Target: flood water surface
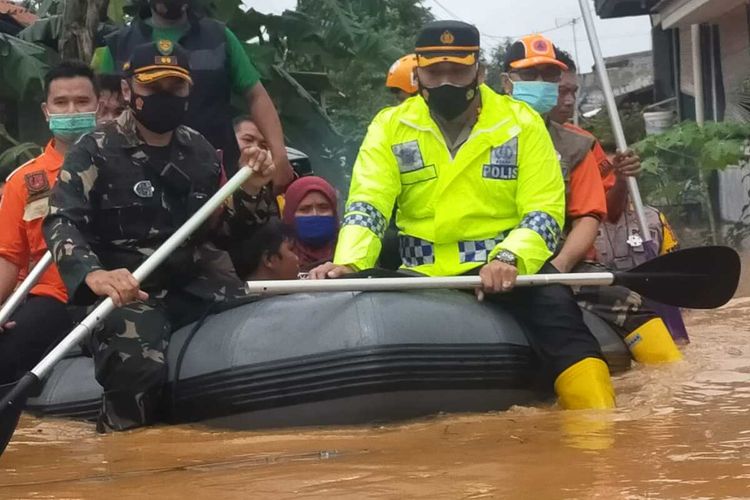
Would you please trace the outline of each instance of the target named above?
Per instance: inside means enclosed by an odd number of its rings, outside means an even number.
[[[687,319],[693,344],[685,348],[685,362],[666,367],[639,367],[615,378],[619,409],[612,412],[563,412],[552,407],[514,408],[505,412],[438,417],[414,422],[382,426],[247,432],[222,431],[197,425],[150,428],[121,434],[97,435],[92,424],[24,417],[15,438],[0,460],[0,498],[95,498],[107,496],[122,498],[251,498],[624,498],[749,498],[750,490],[750,299],[739,299],[717,311],[689,313]]]

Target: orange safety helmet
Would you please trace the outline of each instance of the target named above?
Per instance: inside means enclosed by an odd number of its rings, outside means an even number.
[[[386,87],[394,89],[399,89],[408,94],[415,94],[418,90],[415,72],[417,65],[417,58],[415,54],[409,54],[397,60],[389,69],[386,81]]]

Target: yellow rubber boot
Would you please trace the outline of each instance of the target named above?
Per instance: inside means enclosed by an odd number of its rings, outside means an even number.
[[[558,376],[554,385],[559,404],[565,409],[606,409],[615,407],[615,398],[608,367],[603,360],[596,358],[585,358],[569,367]]]
[[[682,360],[682,355],[675,343],[665,324],[661,318],[655,318],[647,322],[625,337],[625,342],[636,362],[647,364],[671,363]]]

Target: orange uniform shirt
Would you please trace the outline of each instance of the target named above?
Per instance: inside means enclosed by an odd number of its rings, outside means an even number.
[[[605,192],[603,186],[599,163],[592,149],[577,166],[571,165],[572,171],[569,178],[568,196],[566,202],[566,217],[571,220],[585,216],[592,216],[602,220],[607,215],[607,206]],[[574,127],[569,127],[565,126],[575,132],[590,136],[585,130]]]
[[[21,277],[25,276],[28,272],[42,257],[47,250],[42,231],[42,222],[48,211],[48,198],[52,187],[56,181],[64,158],[54,147],[54,141],[50,141],[41,155],[18,168],[8,177],[0,205],[0,256],[19,267]],[[53,263],[41,277],[30,293],[36,295],[51,297],[67,303],[67,292],[56,267]]]
[[[592,216],[602,220],[607,216],[607,206],[604,188],[598,165],[592,152],[589,152],[570,174],[570,186],[566,209],[568,218],[575,219],[584,216]]]
[[[605,192],[609,191],[614,186],[616,179],[613,166],[607,154],[603,149],[599,141],[594,137],[595,141],[592,150],[594,158],[599,168],[601,178],[604,185]],[[585,134],[593,137],[588,131],[571,123],[565,123],[565,127],[576,132]]]

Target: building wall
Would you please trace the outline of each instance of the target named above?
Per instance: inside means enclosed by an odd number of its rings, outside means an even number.
[[[742,82],[750,76],[750,36],[748,24],[747,6],[741,5],[719,17],[705,20],[706,23],[719,26],[722,78],[727,101],[724,116],[726,120],[747,120],[747,115],[744,115],[738,105],[738,91]],[[680,88],[683,93],[694,97],[691,30],[689,26],[681,26],[679,30],[680,44]],[[704,90],[707,94],[711,91],[710,82],[704,82]],[[704,67],[710,66],[710,61],[704,54],[703,63]]]
[[[741,6],[714,21],[719,25],[724,89],[725,87],[727,102],[725,119],[732,121],[748,121],[748,115],[742,112],[738,104],[739,98],[738,93],[742,82],[750,77],[750,31],[747,10],[747,6]]]
[[[694,96],[693,72],[692,57],[692,46],[691,31],[689,26],[679,28],[680,62],[680,90],[687,95]]]
[[[653,57],[650,51],[634,53],[605,58],[605,64],[615,97],[617,98],[648,89],[652,87],[654,82],[653,63]],[[579,95],[581,109],[586,112],[605,106],[605,99],[599,83],[598,74],[594,71],[580,75],[579,80],[581,87]]]
[[[729,165],[725,170],[718,173],[719,189],[719,210],[722,220],[730,222],[740,221],[745,214],[744,209],[748,202],[748,193],[750,193],[750,140],[748,140],[744,148],[745,154],[745,159],[740,161],[740,165]]]

